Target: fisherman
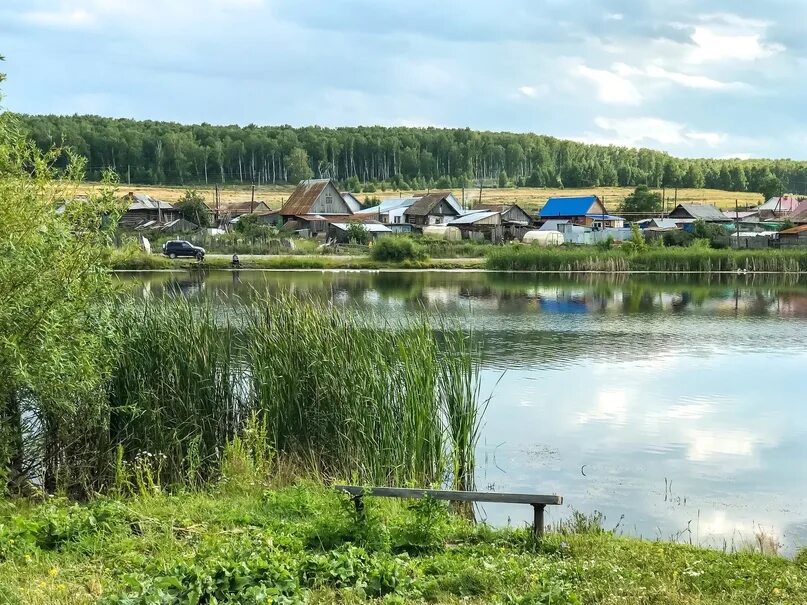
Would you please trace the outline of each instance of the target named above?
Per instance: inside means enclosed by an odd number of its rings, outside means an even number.
[[[240,262],[239,258],[237,254],[233,254],[232,259],[232,263],[231,263],[233,267],[240,267]]]

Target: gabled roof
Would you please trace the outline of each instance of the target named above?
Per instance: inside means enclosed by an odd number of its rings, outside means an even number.
[[[499,212],[485,211],[477,211],[468,213],[453,220],[449,223],[450,225],[467,224],[472,224],[476,222],[499,214]]]
[[[452,203],[447,199],[452,193],[448,191],[429,193],[418,199],[407,209],[406,214],[414,216],[425,216],[429,214],[445,199],[456,213],[461,214]]]
[[[351,192],[340,192],[341,196],[352,212],[357,212],[361,210],[361,203],[359,199]]]
[[[678,229],[678,223],[674,219],[650,218],[639,221],[637,222],[642,228],[661,229]]]
[[[789,212],[795,209],[799,204],[801,200],[792,196],[782,196],[780,197],[773,197],[759,207],[758,210],[768,210],[778,212]]]
[[[129,201],[128,211],[147,210],[155,210],[159,209],[168,210],[173,210],[174,208],[170,203],[162,201],[145,194],[130,192],[122,198]]]
[[[712,205],[704,204],[692,204],[682,203],[677,206],[671,211],[670,216],[680,209],[681,209],[687,213],[690,217],[697,219],[720,221],[727,221],[729,220],[719,209]]]
[[[789,217],[792,221],[807,221],[807,200],[800,203],[792,212]]]
[[[257,201],[255,202],[239,202],[227,204],[227,205],[220,208],[221,212],[228,213],[232,215],[238,215],[251,214],[262,215],[271,213],[271,210],[265,202],[261,201]]]
[[[284,216],[302,215],[308,214],[315,203],[321,194],[331,181],[330,179],[308,179],[299,183],[286,202],[280,210],[280,214]]]
[[[593,204],[600,199],[595,195],[590,196],[558,197],[549,198],[547,202],[539,212],[539,216],[543,218],[569,216],[581,216],[586,215]]]

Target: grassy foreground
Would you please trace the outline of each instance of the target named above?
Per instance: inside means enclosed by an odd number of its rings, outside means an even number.
[[[359,603],[380,599],[385,602],[564,604],[614,603],[715,604],[794,604],[807,602],[807,566],[800,556],[794,561],[747,552],[729,554],[669,543],[641,541],[611,535],[583,517],[561,525],[537,544],[525,528],[494,529],[465,521],[434,501],[404,502],[367,498],[367,521],[357,521],[349,498],[308,482],[272,489],[225,484],[215,492],[178,495],[148,493],[122,500],[96,500],[80,506],[56,499],[39,506],[0,504],[0,602],[15,605],[61,604],[334,603]]]

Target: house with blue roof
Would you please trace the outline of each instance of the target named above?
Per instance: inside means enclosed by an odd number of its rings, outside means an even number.
[[[622,228],[626,219],[622,217],[610,215],[599,197],[594,195],[586,196],[561,196],[549,198],[547,202],[539,212],[539,219],[544,222],[549,220],[558,221],[567,221],[574,225],[589,227],[595,230],[601,230],[607,228]]]

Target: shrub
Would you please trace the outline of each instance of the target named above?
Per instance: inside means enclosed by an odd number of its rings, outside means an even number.
[[[424,260],[427,256],[424,248],[408,237],[392,236],[388,236],[380,239],[373,248],[371,255],[374,260],[384,262],[396,262]]]

